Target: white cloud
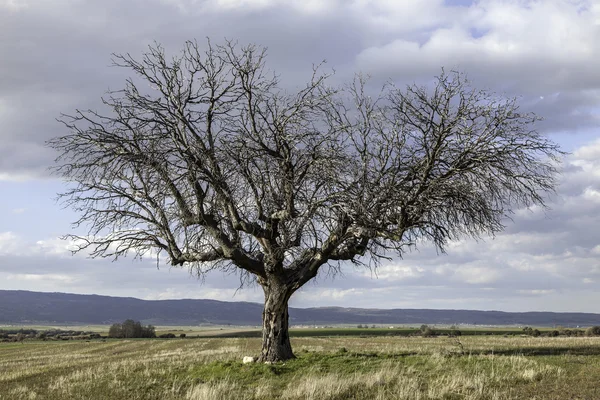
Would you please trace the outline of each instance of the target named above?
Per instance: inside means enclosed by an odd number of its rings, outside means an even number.
[[[246,288],[242,290],[235,288],[217,288],[197,285],[195,289],[176,287],[169,287],[157,292],[154,292],[143,297],[145,300],[160,300],[183,299],[211,299],[223,301],[236,301],[259,302],[263,302],[263,295],[262,291],[255,288]]]
[[[290,301],[290,305],[296,307],[307,307],[313,305],[330,305],[351,304],[357,300],[355,299],[362,299],[366,300],[366,297],[374,296],[377,291],[381,291],[383,289],[376,289],[366,290],[362,288],[349,288],[315,287],[305,286],[293,296]]]
[[[520,290],[518,291],[519,293],[527,295],[542,296],[554,293],[557,291],[553,289],[548,290],[544,289],[533,289],[531,290]]]
[[[0,0],[0,8],[5,8],[9,10],[10,11],[19,11],[19,10],[27,8],[29,5],[27,1],[23,0]]]
[[[158,0],[167,5],[174,6],[180,13],[199,15],[212,12],[220,14],[232,13],[249,14],[276,8],[299,13],[312,15],[317,14],[324,14],[330,12],[338,8],[338,1],[334,0],[220,0],[210,1],[188,0]]]
[[[587,166],[587,167],[600,164],[600,139],[598,139],[589,144],[580,147],[573,152],[573,156],[575,160],[573,162],[577,165],[583,166]]]
[[[445,23],[454,16],[454,10],[449,8],[444,8],[442,0],[401,1],[389,0],[380,1],[366,0],[357,0],[352,2],[350,8],[353,13],[361,22],[367,24],[372,30],[376,29],[380,32],[412,32],[434,27],[434,26]]]
[[[22,254],[22,248],[24,241],[15,234],[9,231],[10,232],[0,232],[0,255],[9,254],[17,255]]]
[[[44,174],[38,174],[27,171],[23,172],[16,172],[0,172],[0,181],[17,182],[23,182],[30,181],[44,177]]]
[[[488,285],[498,280],[502,276],[500,271],[491,267],[472,265],[459,266],[454,271],[454,277],[456,280],[465,282],[469,284]]]
[[[586,187],[583,193],[583,199],[596,203],[600,203],[600,191],[594,189],[590,187]]]
[[[392,282],[397,281],[420,277],[423,275],[424,269],[418,266],[411,266],[399,264],[392,265],[384,265],[378,268],[375,272],[375,276],[379,279]],[[369,271],[364,271],[363,274],[364,277],[372,277],[374,274]]]
[[[63,240],[59,238],[51,238],[34,241],[21,235],[18,235],[12,232],[2,232],[0,235],[0,255],[7,255],[23,257],[44,256],[65,258],[71,256],[72,250],[76,250],[77,240]],[[86,257],[86,254],[81,253],[79,257]]]
[[[548,95],[560,90],[570,90],[575,86],[582,90],[585,86],[580,82],[584,78],[595,83],[590,88],[598,88],[600,80],[594,72],[593,66],[600,57],[600,48],[596,39],[600,34],[600,27],[594,22],[598,17],[598,10],[579,11],[578,7],[567,1],[515,1],[489,0],[474,3],[471,7],[461,9],[460,14],[443,12],[448,19],[438,24],[425,39],[419,38],[397,37],[380,44],[363,49],[356,59],[360,69],[395,77],[398,73],[409,74],[412,78],[436,74],[441,66],[454,67],[467,70],[479,80],[500,88],[517,88],[521,94]]]
[[[63,257],[67,256],[71,256],[72,252],[77,249],[77,241],[73,240],[63,240],[59,238],[52,238],[50,239],[40,240],[36,242],[34,246],[32,246],[32,251],[39,254],[40,253],[46,255]]]
[[[5,280],[15,280],[29,282],[33,282],[33,284],[40,282],[44,282],[46,284],[72,284],[78,281],[76,277],[72,275],[50,274],[9,274],[5,275]]]

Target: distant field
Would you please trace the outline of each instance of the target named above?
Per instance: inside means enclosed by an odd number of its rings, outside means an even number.
[[[415,334],[419,327],[415,326],[402,326],[391,328],[387,327],[361,328],[343,326],[341,327],[322,327],[318,328],[310,327],[297,328],[291,327],[290,332],[291,337],[341,336],[404,336]],[[173,333],[178,336],[183,333],[188,337],[261,337],[261,330],[257,327],[210,326],[157,326],[155,332],[159,335],[165,333]],[[107,335],[110,325],[0,325],[0,331],[4,329],[34,329],[39,331],[55,329],[93,332]],[[458,328],[462,335],[519,335],[523,333],[522,328],[514,327],[486,327],[460,326]],[[452,331],[446,326],[438,328],[434,325],[430,325],[436,333],[446,335]],[[554,328],[539,327],[540,332],[548,332]]]
[[[274,365],[256,364],[242,365],[242,356],[259,354],[261,340],[254,338],[207,338],[162,340],[158,339],[90,341],[26,341],[22,343],[0,343],[0,399],[47,399],[51,400],[74,399],[186,399],[190,400],[257,399],[410,399],[600,399],[600,337],[570,337],[468,336],[459,338],[439,337],[435,338],[382,336],[365,338],[345,336],[333,337],[296,337],[291,340],[298,359]]]
[[[317,337],[340,336],[406,336],[418,333],[418,328],[404,328],[370,328],[366,329],[350,328],[294,328],[290,329],[290,337]],[[260,337],[261,333],[260,329],[244,329],[240,328],[235,330],[226,329],[202,332],[201,335],[207,337]],[[468,328],[466,329],[460,328],[461,335],[517,335],[523,333],[522,329],[514,328]],[[449,334],[451,330],[447,328],[434,328],[435,333],[445,335]],[[548,332],[551,328],[540,328],[540,332]]]

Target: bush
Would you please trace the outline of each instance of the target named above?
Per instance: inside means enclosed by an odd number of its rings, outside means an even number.
[[[182,333],[178,336],[181,338],[186,338],[186,334],[184,333]]]
[[[535,337],[537,337],[541,336],[541,332],[537,329],[534,329],[530,327],[524,327],[523,330],[524,334]]]
[[[462,333],[455,324],[450,327],[449,336],[455,336],[453,337],[461,336],[462,334]]]
[[[142,326],[140,322],[129,319],[120,324],[118,323],[112,325],[109,330],[108,337],[113,338],[152,338],[156,337],[155,331],[155,327],[151,325],[146,326]]]
[[[585,330],[585,335],[588,336],[600,336],[600,326],[591,326]]]
[[[420,332],[423,337],[431,337],[436,335],[436,332],[427,325],[422,325],[420,329]]]
[[[162,334],[157,337],[162,338],[166,338],[168,339],[177,337],[174,335],[176,334],[170,333],[165,333],[167,334]]]
[[[436,332],[431,329],[432,328],[428,328],[421,332],[421,333],[423,337],[432,337],[436,335]]]

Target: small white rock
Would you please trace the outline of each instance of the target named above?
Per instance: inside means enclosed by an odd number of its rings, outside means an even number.
[[[253,363],[257,360],[254,357],[246,356],[243,359],[243,364]]]

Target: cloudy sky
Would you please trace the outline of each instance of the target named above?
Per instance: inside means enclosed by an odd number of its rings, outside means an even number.
[[[214,272],[202,285],[188,271],[146,261],[121,260],[114,262],[69,255],[68,244],[57,237],[72,232],[70,224],[77,215],[60,207],[53,198],[65,186],[47,174],[55,155],[43,144],[48,138],[65,133],[55,120],[61,112],[96,106],[106,90],[122,88],[127,72],[109,67],[112,52],[138,55],[155,39],[171,52],[178,51],[186,39],[210,37],[215,43],[227,37],[268,47],[268,66],[279,73],[284,84],[292,88],[309,78],[312,65],[323,60],[336,71],[335,80],[344,81],[359,71],[371,75],[374,82],[392,80],[399,84],[428,81],[443,68],[464,70],[476,86],[519,98],[523,108],[545,118],[537,127],[571,153],[564,160],[558,195],[549,200],[550,211],[518,210],[504,233],[491,240],[453,242],[444,256],[425,246],[403,258],[385,264],[375,273],[349,267],[335,279],[323,276],[294,295],[292,306],[303,307],[331,305],[388,308],[441,308],[522,311],[535,310],[600,312],[600,1],[596,0],[197,0],[0,0],[0,288],[141,297],[147,299],[194,298],[262,301],[262,291],[250,288],[237,291],[238,278]]]

